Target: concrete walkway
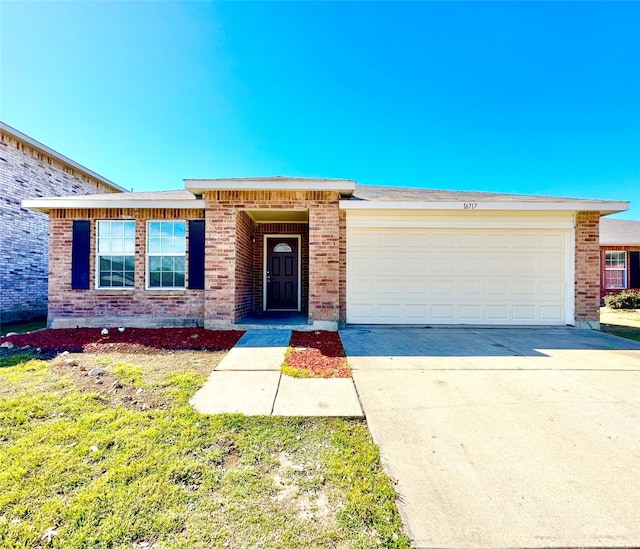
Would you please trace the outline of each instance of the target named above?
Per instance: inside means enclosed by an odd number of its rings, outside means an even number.
[[[300,379],[282,375],[280,371],[291,336],[291,330],[249,330],[219,363],[203,386],[190,401],[197,410],[204,414],[238,413],[249,415],[284,416],[338,416],[361,417],[363,413],[352,379]]]

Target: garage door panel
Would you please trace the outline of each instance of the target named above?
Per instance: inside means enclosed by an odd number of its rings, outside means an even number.
[[[347,238],[347,321],[351,323],[532,324],[563,324],[565,317],[566,229],[531,231],[485,229],[471,230],[349,228]]]
[[[485,308],[485,317],[489,323],[497,323],[504,322],[509,320],[509,308],[505,305],[487,305]]]

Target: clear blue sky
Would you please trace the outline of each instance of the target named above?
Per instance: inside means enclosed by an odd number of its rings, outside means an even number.
[[[407,186],[631,200],[633,209],[622,217],[640,219],[640,2],[152,2],[46,2],[0,1],[1,48],[0,119],[122,186],[139,191],[183,188],[182,179],[271,175],[352,178],[363,184]]]

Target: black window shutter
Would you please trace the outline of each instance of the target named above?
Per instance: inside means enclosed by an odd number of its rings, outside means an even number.
[[[89,289],[90,285],[89,277],[90,263],[90,220],[73,220],[72,233],[71,283],[72,289]]]
[[[189,253],[188,264],[189,272],[188,276],[190,289],[204,289],[205,252],[205,220],[189,220]]]
[[[628,254],[630,255],[629,266],[629,280],[630,288],[636,289],[640,288],[640,252],[636,251],[632,251]]]

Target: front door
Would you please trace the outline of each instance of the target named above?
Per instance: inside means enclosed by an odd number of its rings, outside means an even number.
[[[299,275],[298,248],[299,242],[297,238],[268,237],[266,244],[267,251],[266,256],[266,310],[299,310]]]

